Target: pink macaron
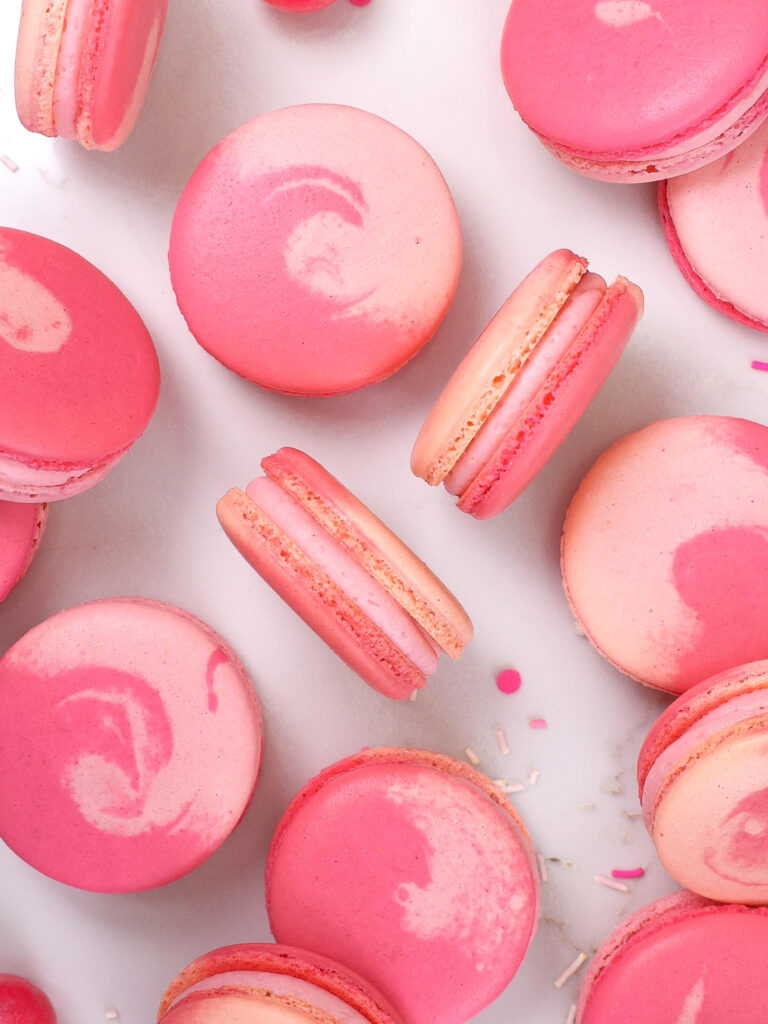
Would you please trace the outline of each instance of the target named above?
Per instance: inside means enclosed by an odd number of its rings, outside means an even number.
[[[647,736],[638,760],[638,780],[644,818],[663,865],[676,880],[694,892],[719,901],[750,904],[768,904],[768,660],[728,670],[686,691],[662,714]]]
[[[504,82],[517,111],[548,149],[572,168],[593,177],[615,181],[649,181],[668,177],[701,167],[730,151],[755,130],[768,113],[768,7],[763,0],[739,0],[738,4],[710,0],[513,0],[503,32],[501,59]]]
[[[595,954],[582,984],[575,1024],[756,1024],[765,1020],[765,983],[768,960],[768,909],[716,904],[688,892],[680,892],[653,902],[627,918],[609,937]]]
[[[169,256],[172,281],[180,309],[197,341],[225,366],[267,388],[293,394],[326,395],[354,390],[393,374],[431,338],[448,309],[456,289],[461,257],[461,238],[457,214],[446,183],[429,155],[410,136],[382,118],[352,107],[316,104],[290,107],[266,113],[231,133],[204,158],[183,192],[173,220]]]
[[[226,643],[209,627],[182,609],[148,600],[127,598],[96,601],[61,612],[29,631],[0,659],[0,777],[0,836],[23,860],[52,878],[80,888],[101,892],[139,891],[165,884],[193,869],[218,848],[242,818],[255,787],[261,762],[262,734],[259,705],[246,670]]]
[[[0,407],[0,497],[18,501],[39,502],[64,498],[82,492],[100,480],[123,456],[148,425],[158,398],[161,374],[153,343],[138,313],[114,284],[92,265],[71,250],[40,236],[8,228],[0,228],[0,376],[3,392]]]
[[[562,541],[562,569],[566,593],[578,622],[595,647],[620,670],[649,686],[678,693],[727,668],[768,657],[765,617],[768,604],[768,427],[747,420],[710,416],[693,416],[657,422],[618,441],[601,456],[583,480],[568,510]]]
[[[434,486],[443,481],[447,490],[458,497],[458,508],[484,520],[500,513],[527,486],[572,429],[613,368],[643,311],[643,296],[639,288],[620,276],[609,288],[599,275],[586,272],[587,261],[567,250],[557,250],[540,262],[507,300],[458,367],[426,421],[416,441],[411,458],[412,471]]]
[[[46,135],[77,140],[88,149],[114,150],[129,135],[141,110],[160,44],[168,0],[24,0],[16,56],[15,85],[17,112],[26,129]]]
[[[280,10],[295,13],[310,13],[327,7],[336,2],[336,0],[264,0],[268,5]]]
[[[462,1024],[498,997],[519,968],[537,924],[539,883],[534,851],[524,824],[504,794],[474,768],[440,754],[408,748],[367,750],[333,765],[308,783],[287,808],[273,839],[266,868],[267,904],[272,931],[277,941],[321,951],[370,979],[391,1000],[406,1024]]]
[[[10,974],[0,974],[0,1024],[58,1024],[53,1006],[44,992],[28,980],[19,976]]]
[[[34,504],[0,501],[0,601],[4,600],[21,580],[29,567],[41,541],[47,520],[48,508],[47,504]]]
[[[370,685],[387,696],[402,700],[426,683],[426,676],[436,671],[440,650],[457,659],[472,636],[472,625],[464,609],[430,570],[364,505],[317,462],[296,449],[283,448],[260,463],[267,476],[254,479],[244,492],[233,488],[216,505],[219,521],[236,548],[275,590],[336,653]]]
[[[196,959],[179,974],[164,994],[158,1014],[158,1024],[232,1024],[249,1021],[266,1024],[402,1024],[384,998],[362,979],[347,969],[317,954],[281,945],[248,943],[219,948]]]
[[[740,324],[768,332],[768,293],[764,284],[768,278],[768,123],[764,123],[747,141],[718,161],[691,173],[659,184],[659,201],[664,231],[674,259],[697,294],[717,310]]]

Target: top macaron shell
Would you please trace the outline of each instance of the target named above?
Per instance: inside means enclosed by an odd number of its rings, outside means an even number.
[[[45,500],[65,497],[89,486],[126,452],[149,423],[159,395],[160,371],[154,345],[139,315],[121,292],[100,271],[68,248],[36,235],[0,227],[0,378],[3,382],[3,399],[0,403],[0,494],[15,500]]]
[[[562,540],[562,567],[566,592],[574,612],[593,645],[620,670],[645,684],[678,694],[725,668],[768,657],[765,610],[768,605],[768,428],[754,422],[726,417],[696,416],[658,422],[617,442],[599,459],[581,483],[568,511]]]
[[[213,149],[197,168],[181,197],[174,217],[169,252],[172,282],[182,312],[199,343],[227,367],[265,387],[287,393],[321,395],[351,391],[392,374],[434,334],[456,290],[461,254],[460,226],[450,193],[437,167],[420,145],[398,128],[376,116],[351,107],[317,104],[284,108],[263,115],[235,130]]]
[[[648,0],[514,0],[507,17],[502,44],[502,69],[507,89],[521,117],[557,155],[583,173],[609,180],[653,180],[694,169],[733,149],[768,114],[768,6],[761,0]]]

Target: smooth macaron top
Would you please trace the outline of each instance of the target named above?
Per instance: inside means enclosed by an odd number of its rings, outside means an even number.
[[[620,440],[603,454],[584,478],[567,512],[562,542],[562,566],[565,589],[574,614],[594,646],[620,670],[649,686],[678,693],[729,667],[768,657],[768,639],[763,625],[768,601],[768,428],[752,421],[725,417],[695,416],[657,422]]]
[[[768,960],[768,909],[716,904],[684,891],[651,903],[625,920],[609,937],[595,954],[581,988],[576,1024],[742,1024],[755,1024],[765,1017],[765,971]]]
[[[180,308],[199,343],[227,367],[265,387],[289,393],[319,395],[355,390],[393,373],[433,335],[454,296],[461,258],[461,235],[456,211],[443,177],[425,150],[404,132],[379,117],[352,107],[317,104],[284,108],[263,115],[232,132],[205,157],[186,186],[174,215],[169,254],[172,282]]]
[[[310,782],[293,800],[276,830],[267,864],[267,902],[272,930],[277,940],[324,952],[372,981],[391,1000],[407,1024],[457,1024],[471,1018],[496,997],[515,974],[536,928],[538,909],[538,876],[531,842],[521,820],[502,793],[474,769],[445,756],[423,751],[392,748],[366,751],[332,766]]]
[[[544,141],[599,162],[615,160],[673,156],[706,145],[745,116],[768,87],[768,8],[762,0],[648,0],[552,0],[544,5],[538,0],[513,0],[507,19],[502,42],[502,68],[506,87],[520,115]],[[738,144],[738,135],[731,140],[728,149]]]
[[[762,331],[768,331],[768,296],[764,285],[768,274],[768,123],[764,123],[755,133],[737,148],[712,164],[659,184],[659,201],[666,238],[676,262],[695,291],[714,308],[737,322]]]
[[[755,904],[768,903],[768,678],[768,661],[761,661],[725,671],[685,692],[664,712],[647,736],[638,760],[638,781],[645,820],[665,868],[682,884],[701,895],[722,901]]]
[[[4,600],[26,573],[42,537],[47,519],[48,509],[47,505],[0,501],[0,601]]]
[[[0,741],[0,836],[20,857],[45,874],[79,888],[105,892],[137,891],[170,882],[195,867],[221,844],[241,818],[255,787],[261,760],[261,720],[258,702],[245,669],[225,642],[207,626],[179,608],[134,598],[101,600],[61,612],[29,631],[0,659],[0,719],[4,724]]]
[[[0,403],[0,455],[31,470],[84,471],[120,456],[146,428],[158,400],[160,377],[157,356],[149,334],[137,312],[115,285],[91,264],[66,247],[37,235],[0,227],[0,378],[3,382],[3,399]]]

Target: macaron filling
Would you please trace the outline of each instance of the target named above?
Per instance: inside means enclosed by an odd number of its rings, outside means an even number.
[[[23,461],[0,455],[0,493],[5,493],[21,500],[53,499],[66,496],[61,492],[67,491],[78,492],[77,483],[88,477],[89,484],[94,483],[108,472],[126,453],[128,447],[96,465],[83,467],[69,467],[65,469],[49,468],[45,463],[33,465]]]
[[[56,67],[55,83],[53,97],[53,119],[52,126],[55,134],[63,138],[77,139],[77,124],[80,101],[79,85],[81,76],[81,67],[91,21],[92,3],[81,0],[69,0],[66,11]]]

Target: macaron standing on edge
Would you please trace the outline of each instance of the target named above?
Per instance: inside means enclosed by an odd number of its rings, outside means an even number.
[[[35,555],[43,535],[47,521],[48,507],[45,503],[36,505],[25,503],[0,501],[0,602],[4,600],[25,575]]]
[[[447,490],[458,497],[458,507],[480,519],[489,518],[504,510],[535,476],[571,430],[606,379],[626,345],[643,311],[642,290],[621,276],[609,288],[600,276],[586,271],[587,261],[565,249],[547,255],[528,275],[494,317],[454,373],[420,431],[410,460],[413,472],[433,485],[443,482]]]

